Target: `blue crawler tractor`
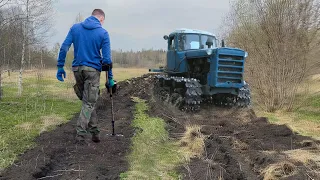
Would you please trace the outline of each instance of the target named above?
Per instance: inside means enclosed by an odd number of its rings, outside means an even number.
[[[166,66],[159,69],[149,69],[150,72],[159,72],[155,76],[154,93],[163,101],[168,101],[183,110],[194,111],[200,110],[202,104],[209,104],[233,106],[246,107],[251,104],[251,99],[249,85],[245,82],[243,77],[244,73],[244,64],[248,53],[241,49],[225,47],[223,40],[220,47],[215,35],[211,33],[199,30],[185,29],[179,29],[172,32],[169,36],[165,34],[164,38],[168,44]]]

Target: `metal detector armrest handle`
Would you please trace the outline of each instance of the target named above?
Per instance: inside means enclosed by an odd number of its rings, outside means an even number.
[[[105,83],[106,88],[109,88],[110,98],[112,98],[112,94],[113,96],[112,91],[112,87],[108,87],[107,85],[109,84],[108,71],[109,70],[105,71],[106,73],[106,85]]]

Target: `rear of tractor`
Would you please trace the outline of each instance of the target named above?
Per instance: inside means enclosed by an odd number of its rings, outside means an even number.
[[[151,72],[161,72],[155,76],[154,93],[163,101],[167,101],[183,110],[192,111],[199,111],[202,104],[212,104],[226,106],[233,106],[246,107],[251,104],[251,98],[249,86],[244,80],[244,66],[247,54],[244,50],[224,47],[224,42],[222,42],[222,47],[218,47],[218,41],[215,35],[208,32],[188,29],[180,29],[173,32],[168,36],[163,37],[168,42],[167,59],[166,67],[159,69],[150,69]]]

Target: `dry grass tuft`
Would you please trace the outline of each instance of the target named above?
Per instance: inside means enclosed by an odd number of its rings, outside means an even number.
[[[289,156],[292,160],[299,161],[303,163],[307,163],[309,161],[307,160],[312,160],[319,161],[320,164],[320,157],[319,155],[320,151],[318,150],[313,151],[309,150],[297,149],[295,150],[286,151],[285,154]]]
[[[232,138],[232,144],[234,149],[247,150],[249,149],[249,145],[233,137]]]
[[[310,151],[312,150],[306,150],[299,149],[295,150],[287,151],[284,153],[292,160],[296,162],[300,162],[304,164],[309,170],[317,174],[320,174],[320,158],[319,153],[320,155],[320,150],[316,150]]]
[[[296,172],[301,169],[307,169],[308,173],[318,177],[320,174],[320,150],[316,148],[316,145],[313,145],[314,148],[310,149],[297,149],[293,150],[283,151],[280,153],[276,151],[262,151],[262,153],[266,155],[282,161],[283,159],[287,159],[289,161],[280,163],[269,165],[262,173],[263,175],[264,173],[264,180],[269,180],[280,179],[283,177],[289,177],[293,175],[296,175]],[[296,167],[296,166],[291,163],[298,164],[302,164],[300,167],[300,165]],[[290,169],[294,170],[290,174]]]
[[[308,92],[306,93],[313,94],[320,93],[320,83],[319,85],[320,78],[320,74],[318,74],[311,76],[299,89],[299,93]]]
[[[58,116],[52,115],[54,116],[45,116],[41,117],[42,123],[40,131],[40,133],[47,131],[50,128],[56,126],[64,122],[65,120],[62,118]]]
[[[245,123],[251,122],[253,120],[257,118],[257,117],[253,109],[243,109],[245,110],[240,110],[236,116],[239,121]]]
[[[196,157],[201,157],[204,151],[205,143],[204,141],[205,137],[201,132],[201,127],[197,125],[188,125],[187,127],[186,125],[186,130],[181,139],[179,143],[182,150],[186,157],[186,159],[190,159]]]
[[[26,123],[16,125],[17,128],[21,128],[22,130],[26,130],[27,131],[32,130],[34,125],[30,122],[26,122]]]
[[[217,117],[220,118],[235,118],[237,119],[239,123],[247,123],[252,121],[252,120],[257,118],[257,116],[254,110],[250,108],[246,109],[243,109],[239,110],[239,108],[235,107],[233,107],[229,109],[219,109],[216,114]]]
[[[284,162],[282,162],[274,164],[269,165],[263,172],[264,176],[263,180],[277,180],[281,178],[288,177],[292,176],[293,175],[297,172],[297,168],[293,163],[286,161]]]
[[[301,162],[305,164],[309,161],[307,160],[309,160],[313,158],[313,154],[311,152],[304,150],[299,149],[297,150],[286,151],[285,154],[291,159],[297,162]]]
[[[311,76],[311,79],[310,77],[311,81],[320,81],[320,74],[316,74],[316,75]]]

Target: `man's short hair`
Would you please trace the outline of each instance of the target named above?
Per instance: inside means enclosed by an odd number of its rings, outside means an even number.
[[[93,16],[103,16],[105,19],[105,14],[103,10],[101,9],[94,9],[92,13]]]

